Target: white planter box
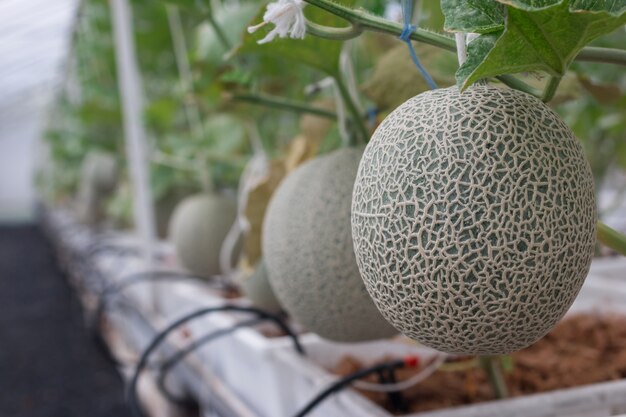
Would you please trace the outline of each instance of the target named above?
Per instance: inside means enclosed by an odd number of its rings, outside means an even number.
[[[302,335],[301,340],[309,356],[304,359],[294,351],[291,340],[286,337],[267,338],[253,328],[243,328],[230,335],[211,343],[193,355],[211,376],[215,376],[234,392],[247,406],[261,417],[290,417],[337,377],[324,370],[332,367],[347,353],[365,363],[373,362],[387,356],[402,356],[412,352],[422,356],[432,355],[432,351],[396,341],[384,341],[356,344],[343,344],[331,343],[311,334]],[[622,380],[512,399],[411,415],[423,417],[477,417],[494,416],[545,417],[568,416],[605,417],[626,413],[626,380]],[[140,284],[125,291],[129,298],[134,300],[147,316],[151,310],[146,300],[148,293],[156,289],[160,314],[152,317],[159,323],[168,323],[180,316],[201,307],[216,306],[224,303],[247,305],[243,299],[224,300],[202,283],[189,282]],[[622,258],[594,260],[588,279],[571,311],[617,311],[626,313],[626,261]],[[389,413],[352,390],[345,390],[325,400],[311,415],[319,417],[392,417]],[[71,219],[62,216],[48,221],[66,256],[76,256],[97,236],[87,230],[71,226]],[[114,282],[131,273],[149,269],[135,256],[118,256],[105,251],[95,256],[97,267],[108,284]],[[190,323],[186,330],[195,338],[232,325],[246,316],[227,313],[215,313]],[[134,240],[122,237],[118,243],[132,245]],[[164,245],[163,254],[171,249]]]
[[[504,416],[535,417],[555,417],[559,416],[578,417],[598,417],[613,416],[626,412],[626,380],[602,383],[532,395],[516,398],[447,409],[406,415],[408,417],[498,417]],[[308,358],[302,358],[288,350],[281,351],[277,359],[282,370],[282,374],[291,391],[287,391],[289,406],[285,406],[288,412],[280,415],[285,416],[293,415],[318,393],[338,377],[325,370],[332,367],[347,353],[363,363],[371,363],[398,350],[397,356],[401,357],[405,352],[401,349],[409,349],[406,344],[401,347],[389,341],[350,345],[340,345],[319,339],[306,344]],[[568,314],[587,311],[626,312],[626,288],[616,288],[595,276],[590,276]],[[391,414],[352,390],[345,390],[328,399],[309,415],[319,417],[339,417],[348,416],[371,417],[393,417]],[[421,350],[422,355],[429,354],[429,350]]]
[[[594,281],[601,281],[608,284],[621,286],[626,288],[626,257],[622,256],[615,257],[597,258],[592,263],[588,278]]]
[[[218,377],[250,407],[262,417],[288,416],[291,409],[284,404],[283,398],[288,397],[281,368],[277,364],[277,352],[294,351],[292,339],[285,337],[266,337],[254,328],[241,328],[234,333],[214,341],[196,352],[209,370]],[[247,300],[239,299],[225,300],[217,297],[200,283],[179,282],[167,286],[163,285],[161,295],[163,314],[167,316],[169,321],[202,307],[215,306],[225,304],[250,305]],[[255,317],[246,313],[217,312],[194,321],[186,328],[196,339],[220,329],[230,328],[238,322]],[[300,338],[304,345],[308,339],[316,336],[308,334]]]

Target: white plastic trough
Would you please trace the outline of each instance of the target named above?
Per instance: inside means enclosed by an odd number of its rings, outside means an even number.
[[[366,364],[387,357],[415,353],[425,356],[433,352],[413,345],[389,340],[357,344],[343,344],[331,343],[311,334],[302,335],[301,341],[309,355],[304,359],[294,351],[291,340],[286,337],[268,338],[253,328],[244,328],[231,335],[216,341],[198,351],[196,356],[211,375],[217,378],[227,386],[260,417],[290,417],[316,394],[337,378],[326,370],[333,367],[347,353]],[[544,417],[570,416],[591,417],[617,416],[626,412],[626,379],[528,396],[436,411],[407,415],[407,417],[487,417],[495,416]],[[570,312],[593,311],[613,311],[626,313],[626,268],[623,258],[594,260],[588,279]],[[202,283],[186,282],[158,283],[160,313],[155,319],[162,323],[167,323],[184,314],[200,307],[230,303],[247,304],[243,299],[224,300]],[[329,398],[310,415],[319,417],[392,417],[389,413],[349,388]],[[116,259],[104,254],[98,257],[98,266],[107,280],[114,281],[124,274],[145,269],[145,265],[132,256]],[[216,313],[195,321],[186,328],[193,337],[200,337],[221,328],[228,328],[243,317],[227,313]],[[142,284],[126,293],[149,313],[142,299]],[[71,242],[64,241],[71,251],[76,250],[76,242]],[[78,233],[81,237],[79,246],[89,239],[86,234]]]
[[[601,383],[508,399],[421,413],[406,414],[405,417],[501,417],[505,416],[522,417],[596,417],[615,416],[626,412],[626,379],[620,381]],[[285,387],[291,387],[291,391],[285,401],[292,414],[337,377],[326,371],[331,368],[347,353],[363,363],[372,363],[389,356],[397,349],[391,341],[376,342],[372,344],[340,345],[320,340],[307,343],[308,358],[302,358],[287,350],[280,352],[277,366],[282,367]],[[568,314],[589,311],[626,313],[626,288],[616,288],[597,276],[594,268],[573,306]],[[392,417],[392,414],[352,390],[346,390],[326,400],[311,416],[320,417],[348,416],[371,417]],[[602,270],[606,270],[604,264]]]

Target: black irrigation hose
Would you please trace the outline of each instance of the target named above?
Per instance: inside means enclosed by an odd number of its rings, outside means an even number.
[[[344,376],[333,383],[327,388],[314,397],[311,401],[296,414],[295,417],[303,417],[309,413],[329,396],[341,390],[349,385],[356,380],[374,373],[379,373],[410,366],[414,366],[415,361],[411,358],[404,359],[394,360],[359,370],[351,374]]]
[[[134,253],[138,253],[139,251],[136,247],[121,246],[115,242],[110,241],[109,239],[114,238],[119,235],[115,233],[101,233],[97,235],[98,239],[87,246],[81,256],[84,256],[85,258],[89,258],[97,254],[99,251],[114,248],[123,248],[131,250]]]
[[[191,353],[203,346],[222,337],[229,335],[242,328],[253,326],[267,320],[263,318],[256,318],[237,323],[231,327],[220,329],[205,335],[166,359],[157,364],[159,367],[159,375],[157,380],[157,384],[160,390],[167,399],[174,403],[185,405],[189,403],[187,399],[180,398],[175,396],[168,391],[166,384],[167,377],[170,371]]]
[[[137,398],[137,386],[140,374],[147,364],[150,355],[165,339],[169,334],[183,324],[194,319],[211,313],[223,311],[230,311],[247,312],[255,314],[260,318],[266,319],[272,321],[293,340],[294,348],[301,354],[305,353],[303,348],[297,336],[286,324],[282,319],[275,315],[254,307],[245,307],[230,305],[202,308],[188,314],[176,320],[158,333],[142,354],[128,386],[127,395],[129,405],[133,414],[138,417],[145,417]]]
[[[387,392],[387,397],[390,404],[394,411],[401,413],[405,413],[408,412],[408,406],[404,397],[400,391],[393,391],[391,392]],[[385,384],[393,384],[397,383],[395,368],[391,368],[387,369],[378,371],[379,379],[380,383]]]
[[[129,287],[133,286],[140,283],[164,281],[207,281],[203,277],[185,272],[169,270],[152,270],[137,272],[127,275],[119,280],[120,282],[116,283],[104,288],[98,295],[98,304],[94,313],[93,322],[97,325],[101,319],[107,306],[107,303],[111,297],[122,292]],[[232,288],[228,285],[221,285],[219,289],[228,290]],[[206,282],[211,288],[210,283]]]
[[[155,270],[157,271],[143,271],[130,274],[121,279],[121,282],[105,287],[98,296],[98,303],[90,321],[91,323],[89,327],[92,329],[94,339],[97,341],[98,345],[105,353],[114,364],[120,366],[124,364],[115,358],[115,357],[109,349],[99,333],[99,327],[111,297],[134,285],[147,282],[166,281],[200,280],[202,278],[195,275],[177,271]]]

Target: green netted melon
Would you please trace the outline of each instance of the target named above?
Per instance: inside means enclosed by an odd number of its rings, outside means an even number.
[[[350,224],[351,195],[362,149],[342,149],[331,154],[308,161],[289,174],[280,185],[271,200],[264,220],[262,246],[270,282],[278,299],[289,314],[311,331],[331,340],[350,342],[368,340],[390,336],[396,332],[379,313],[368,295],[360,276],[353,251]]]
[[[283,309],[274,292],[269,282],[268,273],[264,261],[260,261],[256,267],[252,275],[244,279],[242,279],[240,284],[243,295],[252,301],[253,305],[267,311],[274,313],[278,313]]]
[[[190,187],[189,188],[183,187],[176,187],[171,189],[155,201],[155,220],[157,236],[162,239],[167,238],[170,221],[175,209],[183,199],[193,194],[195,190]]]
[[[545,335],[563,316],[574,300],[588,272],[595,245],[596,210],[593,178],[580,144],[558,115],[538,99],[524,93],[477,84],[461,94],[456,87],[425,92],[407,101],[390,114],[377,129],[365,151],[354,187],[352,210],[352,225],[355,253],[366,287],[384,317],[405,335],[441,351],[468,354],[501,354],[524,348]]]
[[[179,203],[172,216],[169,227],[169,238],[175,247],[176,253],[181,265],[197,275],[208,278],[220,274],[220,253],[222,244],[236,217],[236,205],[234,201],[227,197],[216,194],[205,193],[188,197]]]

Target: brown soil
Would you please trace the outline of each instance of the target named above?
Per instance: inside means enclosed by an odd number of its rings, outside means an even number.
[[[240,298],[242,297],[242,294],[238,288],[234,287],[228,287],[223,289],[215,290],[217,296],[229,300]]]
[[[267,322],[269,323],[264,323],[256,326],[255,329],[261,333],[264,337],[269,338],[274,338],[283,337],[287,334],[275,325],[275,324]]]
[[[620,379],[626,376],[626,317],[622,316],[593,314],[580,314],[564,320],[556,328],[540,341],[530,347],[511,355],[513,368],[504,373],[509,393],[513,397],[564,388]],[[455,371],[438,371],[421,383],[407,390],[402,393],[410,412],[417,412],[470,404],[493,400],[494,396],[482,369],[474,367],[470,369]],[[363,365],[351,357],[344,357],[333,371],[340,375],[345,375],[360,369]],[[359,391],[364,395],[390,411],[396,412],[387,394]],[[418,371],[410,369],[399,369],[396,376],[399,381],[410,377]],[[377,376],[372,376],[367,380],[377,382]]]

